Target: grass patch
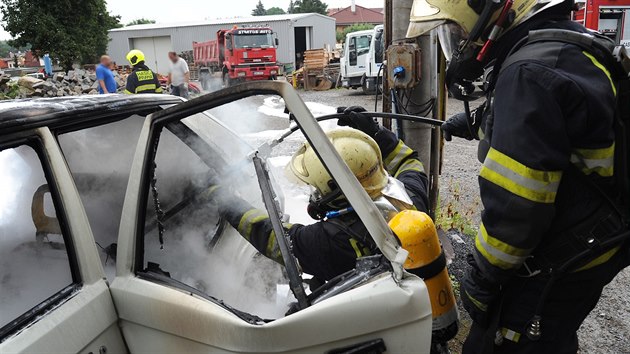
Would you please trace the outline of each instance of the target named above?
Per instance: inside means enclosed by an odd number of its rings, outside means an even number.
[[[447,184],[448,192],[448,196],[443,202],[439,202],[436,215],[436,226],[443,230],[457,230],[463,234],[472,237],[476,236],[479,228],[473,220],[476,213],[479,207],[479,202],[477,201],[468,206],[461,202],[461,188],[459,184],[450,179]]]

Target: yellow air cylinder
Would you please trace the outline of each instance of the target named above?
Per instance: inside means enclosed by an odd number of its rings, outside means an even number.
[[[433,317],[433,343],[443,343],[453,338],[457,332],[458,326],[458,317],[455,299],[447,269],[445,257],[442,250],[435,226],[431,218],[425,213],[414,210],[405,210],[400,212],[389,221],[389,226],[399,239],[403,248],[410,252],[404,266],[407,271],[418,276],[424,280],[429,293]]]

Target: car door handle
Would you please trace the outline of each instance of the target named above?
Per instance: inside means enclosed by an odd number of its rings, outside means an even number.
[[[327,354],[382,354],[387,350],[385,344],[383,340],[379,338],[374,340],[367,341],[345,347],[333,349],[327,352]]]
[[[106,354],[107,352],[107,347],[103,345],[101,346],[100,346],[98,350],[98,354]],[[87,354],[94,354],[94,352],[90,352]]]

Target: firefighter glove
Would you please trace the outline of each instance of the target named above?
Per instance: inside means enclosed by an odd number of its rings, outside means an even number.
[[[452,140],[452,136],[463,138],[468,140],[472,140],[474,139],[479,140],[478,132],[483,114],[483,106],[482,106],[472,111],[469,118],[466,113],[460,113],[453,116],[446,121],[441,127],[445,140],[450,141]]]
[[[344,117],[339,118],[338,125],[341,126],[348,126],[362,131],[371,137],[373,137],[379,132],[380,128],[378,123],[372,118],[366,116],[361,113],[366,112],[365,108],[358,106],[352,106],[350,107],[337,107],[337,113],[343,113]]]
[[[483,276],[472,255],[468,254],[468,261],[470,265],[461,282],[461,299],[464,307],[469,314],[474,323],[483,328],[487,328],[490,324],[490,321],[492,309],[499,297],[500,291],[500,286],[493,283]]]

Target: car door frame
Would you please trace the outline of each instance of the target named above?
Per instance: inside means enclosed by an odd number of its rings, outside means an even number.
[[[37,153],[45,173],[51,192],[54,193],[57,216],[61,218],[62,230],[67,234],[65,238],[69,240],[68,252],[73,273],[73,287],[64,296],[49,304],[30,320],[0,343],[0,352],[5,353],[32,352],[100,353],[109,352],[128,352],[118,325],[118,318],[104,274],[89,223],[72,176],[54,136],[48,127],[41,127],[0,138],[0,146],[7,146],[21,142],[37,140]]]
[[[273,352],[322,349],[352,345],[360,341],[373,340],[376,332],[383,331],[402,342],[419,341],[429,346],[431,310],[425,285],[420,279],[403,272],[402,265],[407,256],[371,199],[338,154],[295,90],[286,83],[266,81],[238,85],[188,101],[149,116],[140,135],[125,198],[119,235],[116,277],[112,283],[111,290],[121,321],[121,326],[131,352],[166,352],[173,350],[192,352],[208,351],[210,347],[215,352]],[[376,277],[373,286],[362,290],[353,289],[317,304],[317,309],[309,308],[271,322],[262,324],[244,320],[228,307],[216,301],[211,301],[190,289],[138,275],[142,270],[142,237],[148,199],[155,144],[164,124],[196,114],[255,94],[281,95],[290,111],[297,117],[297,122],[311,145],[315,147],[324,163],[359,214],[375,241],[392,265],[393,272]],[[411,334],[400,328],[415,321],[422,321]],[[335,318],[335,326],[321,327],[330,318]],[[402,313],[392,316],[391,308],[400,308]],[[318,333],[307,338],[299,333]],[[280,337],[280,333],[293,333],[286,337]],[[264,156],[265,146],[258,150]],[[377,322],[372,321],[375,316],[382,319]],[[343,331],[336,330],[336,326],[344,327]],[[224,346],[213,346],[220,341]],[[389,306],[377,306],[385,302]],[[322,337],[327,342],[318,342]]]

